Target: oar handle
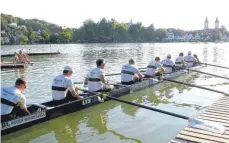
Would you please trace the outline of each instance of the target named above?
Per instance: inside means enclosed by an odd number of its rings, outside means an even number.
[[[170,79],[164,78],[163,79],[164,81],[168,81],[181,84],[190,86],[202,89],[207,90],[214,92],[223,94],[227,96],[229,96],[229,94],[224,92],[213,89],[200,86],[188,83],[183,82]]]
[[[139,104],[129,101],[124,100],[110,96],[107,96],[107,98],[118,101],[124,103],[131,105],[132,105],[146,109],[162,113],[176,117],[183,119],[189,120],[188,119],[190,118],[186,116],[185,116],[170,112],[155,108]]]

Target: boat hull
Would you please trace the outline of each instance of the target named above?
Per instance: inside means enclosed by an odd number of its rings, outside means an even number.
[[[31,120],[25,120],[29,117],[23,117],[17,119],[21,121],[21,123],[13,126],[10,126],[12,120],[4,122],[2,122],[2,126],[1,130],[3,135],[9,134],[9,133],[17,131],[21,129],[26,128],[39,123],[64,115],[83,109],[100,103],[98,99],[98,93],[97,95],[87,94],[83,94],[84,98],[83,100],[77,100],[57,106],[54,107],[52,101],[46,102],[41,104],[41,107],[40,107],[34,110],[38,111],[42,111],[40,112],[35,112],[33,116],[35,118],[31,118]],[[110,91],[112,92],[106,93],[108,96],[118,97],[146,88],[162,83],[163,81],[151,78],[147,78],[142,81],[129,86],[125,85],[115,85],[117,89]],[[171,75],[166,75],[165,78],[172,79],[187,75],[192,75],[192,72],[190,73],[184,70],[175,73],[169,74]],[[204,67],[206,66],[200,66],[196,67],[191,68],[193,69],[199,69]],[[104,96],[103,95],[104,101],[108,101],[109,99]]]

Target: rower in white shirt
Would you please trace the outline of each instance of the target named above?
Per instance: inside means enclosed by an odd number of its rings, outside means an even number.
[[[185,69],[185,65],[184,56],[183,58],[184,54],[181,52],[177,58],[175,60],[175,65],[177,70]]]
[[[26,82],[25,78],[18,78],[15,83],[15,86],[7,87],[2,87],[1,90],[1,120],[3,121],[11,118],[15,116],[22,116],[30,113],[27,108],[26,103],[26,99],[24,95],[22,94],[26,88]],[[20,110],[19,108],[20,106]]]
[[[52,83],[52,95],[53,101],[56,106],[67,102],[71,100],[78,99],[83,99],[83,97],[78,95],[78,91],[76,87],[75,89],[72,79],[70,77],[72,76],[73,72],[73,71],[72,67],[68,66],[65,66],[63,72],[64,73],[60,75],[56,77],[55,77]],[[69,90],[71,94],[68,94]]]
[[[161,76],[165,69],[163,68],[160,62],[160,58],[158,56],[157,58],[156,56],[155,61],[151,62],[147,67],[146,71],[145,78],[148,78],[157,76]]]
[[[105,63],[104,59],[98,59],[96,62],[96,66],[98,67],[94,68],[88,72],[87,77],[85,79],[84,84],[87,85],[88,85],[88,90],[94,92],[108,92],[114,89],[114,86],[112,85],[106,85],[105,74],[104,67],[105,69]]]
[[[186,68],[188,68],[193,67],[195,62],[196,62],[196,58],[191,55],[191,51],[188,51],[188,55],[184,57],[184,61],[188,64],[186,64]]]
[[[125,85],[130,85],[141,80],[144,76],[144,75],[140,73],[138,69],[135,67],[135,63],[133,59],[130,59],[128,64],[123,65],[121,71],[121,83]]]
[[[175,71],[175,67],[173,61],[171,60],[171,56],[172,55],[168,54],[166,59],[162,60],[161,63],[165,69],[165,73],[168,74],[169,74]]]

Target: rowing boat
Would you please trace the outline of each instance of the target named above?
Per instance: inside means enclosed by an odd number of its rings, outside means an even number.
[[[97,104],[102,103],[98,100],[98,96],[102,94],[98,93],[93,93],[95,94],[89,93],[81,93],[80,95],[85,97],[83,98],[85,99],[72,101],[61,105],[55,106],[53,105],[53,101],[46,102],[41,104],[33,104],[28,106],[28,110],[32,113],[30,115],[19,117],[18,118],[5,121],[2,121],[1,126],[1,131],[2,135],[5,135],[19,130],[25,128],[29,127],[36,124],[50,120],[54,118],[80,110],[94,105]],[[163,82],[163,81],[152,78],[147,78],[142,81],[129,86],[125,85],[115,84],[115,89],[108,93],[107,94],[107,95],[115,97],[119,97],[142,89],[156,85]],[[170,79],[172,79],[180,77],[184,75],[191,75],[195,72],[190,72],[190,73],[185,70],[181,70],[167,75],[165,75],[165,78]],[[197,66],[192,68],[193,69],[199,69],[204,67],[206,66]],[[103,97],[105,101],[108,101],[109,99],[105,97]]]

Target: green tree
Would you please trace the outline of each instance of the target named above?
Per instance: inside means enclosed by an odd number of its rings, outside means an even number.
[[[20,44],[23,44],[24,45],[25,43],[26,45],[29,40],[27,36],[21,36],[20,39]]]
[[[44,31],[43,29],[41,36],[42,36],[45,43],[48,43],[50,41],[50,37],[51,33],[50,30],[46,29]]]
[[[60,35],[62,41],[66,43],[70,42],[71,41],[73,37],[73,33],[71,29],[69,28],[65,29],[62,29]]]

